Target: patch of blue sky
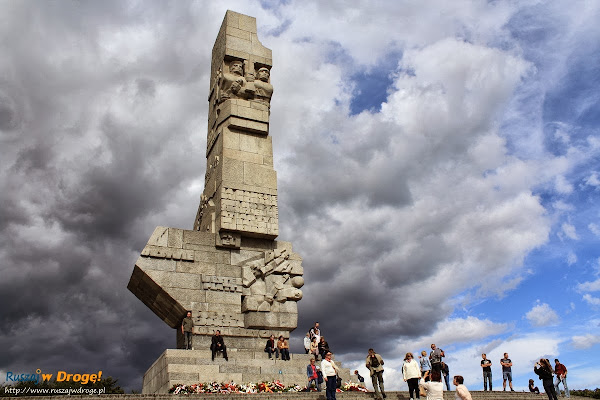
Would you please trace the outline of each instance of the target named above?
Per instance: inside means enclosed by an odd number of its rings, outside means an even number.
[[[293,21],[290,19],[284,19],[279,25],[274,28],[271,29],[266,32],[265,31],[266,35],[274,37],[278,37],[286,31],[291,25]]]
[[[355,115],[361,113],[362,111],[377,112],[381,110],[381,104],[385,102],[394,82],[394,77],[398,70],[398,64],[402,57],[402,51],[389,52],[385,57],[381,59],[373,66],[368,69],[363,69],[354,73],[350,78],[355,85],[354,90],[353,97],[350,104],[350,114]]]
[[[260,4],[263,9],[268,10],[275,10],[281,6],[284,5],[291,3],[291,0],[260,0]]]

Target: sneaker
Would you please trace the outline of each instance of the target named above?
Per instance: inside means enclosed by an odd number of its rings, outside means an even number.
[[[510,391],[513,392],[514,392],[514,389],[511,388]]]

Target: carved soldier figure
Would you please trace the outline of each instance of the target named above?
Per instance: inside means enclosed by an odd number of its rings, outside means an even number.
[[[270,72],[268,68],[264,67],[259,69],[257,74],[258,80],[254,81],[255,93],[255,99],[260,102],[269,106],[273,91],[273,86],[269,82]]]
[[[254,94],[252,89],[246,87],[246,80],[243,76],[243,63],[240,61],[232,61],[229,65],[229,72],[222,73],[219,80],[220,94],[219,102],[221,102],[231,98],[245,98]]]

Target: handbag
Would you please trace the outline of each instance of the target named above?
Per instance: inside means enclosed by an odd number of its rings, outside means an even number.
[[[324,383],[323,382],[323,375],[321,371],[319,371],[321,370],[317,371],[317,380],[318,384]]]

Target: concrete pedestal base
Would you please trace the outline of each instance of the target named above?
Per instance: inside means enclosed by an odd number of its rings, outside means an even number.
[[[211,352],[207,350],[191,350],[167,349],[153,364],[144,375],[142,394],[165,394],[175,384],[192,384],[208,382],[224,382],[247,383],[280,380],[285,386],[297,384],[303,387],[307,385],[306,367],[309,363],[310,356],[306,354],[290,354],[291,361],[270,360],[266,353],[246,350],[228,349],[228,362],[219,353],[213,362],[211,358]],[[344,382],[351,380],[350,369],[341,368],[341,377]]]

